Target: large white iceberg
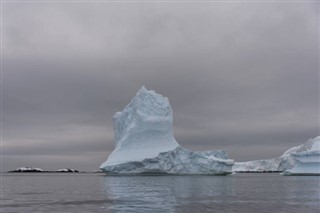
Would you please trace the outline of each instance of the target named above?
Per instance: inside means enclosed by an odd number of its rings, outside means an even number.
[[[305,173],[309,173],[313,171],[312,173],[319,173],[320,167],[320,136],[313,139],[310,139],[302,145],[291,148],[284,153],[284,154],[279,157],[271,159],[251,161],[245,162],[236,162],[233,167],[233,171],[238,172],[279,172],[288,171],[283,174],[292,174],[297,172],[301,172],[305,171]]]
[[[234,161],[228,158],[226,151],[223,150],[196,152],[185,149],[178,144],[173,135],[173,129],[172,110],[167,97],[164,97],[151,90],[142,87],[131,101],[122,112],[116,112],[113,119],[115,135],[115,148],[106,161],[100,165],[100,169],[108,173],[123,174],[157,173],[172,174],[203,174],[222,175],[232,173],[232,168]]]

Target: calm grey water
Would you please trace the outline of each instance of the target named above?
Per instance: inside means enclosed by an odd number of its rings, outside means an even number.
[[[284,177],[277,174],[240,174],[229,176],[110,176],[94,173],[78,174],[2,174],[1,212],[119,212],[181,212],[185,213],[204,212],[284,212],[315,213],[320,212],[320,178],[316,176]]]

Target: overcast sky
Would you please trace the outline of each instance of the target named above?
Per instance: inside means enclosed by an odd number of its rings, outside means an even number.
[[[174,133],[179,144],[193,150],[227,149],[229,156],[237,161],[243,161],[276,157],[292,146],[300,145],[308,139],[319,136],[319,3],[262,2],[222,3],[173,2],[81,3],[39,3],[5,2],[3,6],[3,34],[2,107],[2,153],[3,171],[22,166],[30,166],[52,169],[68,167],[88,171],[97,169],[113,149],[113,136],[112,117],[115,112],[122,110],[142,85],[168,97],[173,109]]]

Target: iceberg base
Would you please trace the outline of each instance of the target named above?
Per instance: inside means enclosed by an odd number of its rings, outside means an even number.
[[[214,151],[194,152],[190,150],[185,149],[180,146],[171,151],[159,153],[158,157],[152,158],[147,158],[140,161],[134,161],[122,163],[114,165],[106,165],[100,169],[109,174],[115,175],[119,174],[124,175],[140,174],[149,175],[218,175],[225,175],[232,174],[232,168],[234,161],[229,159],[225,151],[221,150]]]

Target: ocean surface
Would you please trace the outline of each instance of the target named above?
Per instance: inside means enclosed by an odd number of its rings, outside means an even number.
[[[70,173],[66,174],[48,173],[15,173],[2,173],[1,178],[1,213],[8,212],[28,212],[32,213],[41,212],[49,213],[54,212],[125,212],[179,212],[183,213],[208,212],[241,212],[245,213],[256,212],[281,212],[320,213],[320,176],[282,176],[278,174],[241,174],[226,176],[109,176],[98,173]]]

